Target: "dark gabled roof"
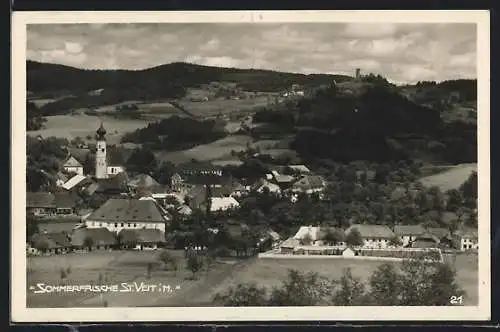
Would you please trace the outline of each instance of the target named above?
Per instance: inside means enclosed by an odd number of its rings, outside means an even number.
[[[158,229],[139,229],[135,230],[129,229],[125,229],[120,231],[119,235],[121,243],[158,243],[165,242],[165,233]]]
[[[73,156],[71,155],[63,162],[63,166],[68,167],[83,167],[82,163]]]
[[[73,246],[80,247],[84,246],[85,242],[85,238],[88,237],[92,239],[93,245],[113,245],[117,243],[116,238],[114,234],[106,228],[82,228],[75,230],[72,234],[71,238],[71,242]]]
[[[329,232],[336,233],[343,239],[345,239],[345,232],[342,228],[334,227],[320,227],[320,229],[317,235],[318,239],[323,240],[323,239],[327,233],[328,234]]]
[[[139,221],[148,222],[164,222],[168,220],[164,217],[164,213],[159,205],[153,200],[125,199],[112,198],[110,199],[88,217],[87,220],[94,221],[100,221],[113,222],[117,221],[124,222],[135,222]]]
[[[426,229],[427,233],[428,233],[433,235],[440,239],[441,239],[450,235],[450,231],[448,229],[444,228],[428,228]]]
[[[391,229],[387,226],[383,225],[372,225],[358,224],[354,224],[345,231],[347,235],[352,229],[357,229],[363,238],[383,238],[388,239],[393,238],[394,234]]]
[[[41,249],[51,249],[60,248],[61,246],[53,239],[48,235],[50,234],[34,234],[31,238],[31,243],[34,248]]]
[[[128,187],[127,185],[129,180],[128,176],[126,172],[122,172],[114,176],[109,178],[103,179],[95,179],[99,186],[96,191],[99,192],[115,191],[120,192],[128,192]]]
[[[190,172],[215,171],[223,169],[208,162],[196,162],[190,161],[181,164],[177,167],[181,173]]]
[[[415,236],[423,234],[425,230],[422,226],[418,225],[396,225],[394,228],[394,233],[398,236],[415,235]]]
[[[69,218],[63,217],[65,218],[49,219],[43,219],[38,221],[38,228],[40,232],[57,233],[61,233],[65,232],[70,234],[76,226],[81,223],[81,218],[77,217]]]
[[[26,196],[27,200],[26,204],[28,209],[29,208],[55,208],[55,197],[52,193],[46,192],[27,192]]]
[[[160,186],[160,184],[153,178],[150,175],[146,174],[139,174],[131,179],[128,183],[129,187],[142,188],[156,188]]]
[[[53,240],[59,247],[64,247],[66,248],[71,247],[71,239],[68,233],[62,232],[56,232],[54,233],[48,233],[47,236]]]
[[[91,153],[91,150],[87,148],[83,148],[69,147],[68,150],[69,154],[79,161],[82,164],[84,164]]]
[[[192,185],[198,184],[215,185],[224,183],[227,180],[220,176],[212,174],[186,174],[182,176],[183,181],[188,184],[194,184]]]
[[[416,242],[420,241],[421,242],[433,242],[438,244],[440,242],[440,238],[439,238],[435,235],[428,232],[425,232],[417,237],[415,241]]]
[[[321,176],[315,175],[304,175],[297,181],[293,184],[294,189],[295,188],[304,190],[322,188],[325,184],[324,180]]]
[[[73,194],[66,192],[57,192],[55,193],[54,194],[55,200],[55,204],[57,208],[75,208],[76,204],[77,196],[76,198]]]
[[[460,237],[465,238],[477,239],[478,237],[478,230],[474,228],[459,228],[454,234]]]

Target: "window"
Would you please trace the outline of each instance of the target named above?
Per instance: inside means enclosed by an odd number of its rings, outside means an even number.
[[[104,225],[101,223],[99,223],[99,226],[102,227]]]
[[[130,229],[131,225],[130,222],[129,224],[128,222],[127,227],[129,227]]]
[[[118,227],[118,223],[115,223],[114,226],[117,227]]]
[[[137,225],[138,224],[134,223],[134,227],[137,227]]]
[[[121,223],[121,227],[124,227],[124,223]]]
[[[104,152],[106,150],[103,148],[102,147],[101,152]]]

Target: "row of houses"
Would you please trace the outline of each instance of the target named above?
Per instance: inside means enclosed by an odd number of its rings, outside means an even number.
[[[354,230],[358,232],[363,242],[358,247],[369,249],[406,248],[415,248],[424,249],[428,248],[457,249],[463,251],[474,250],[478,250],[478,239],[477,230],[468,228],[463,228],[453,233],[444,228],[427,228],[417,225],[396,225],[393,229],[384,225],[375,225],[355,224],[344,230],[336,228],[305,226],[301,227],[294,236],[280,244],[281,253],[289,253],[304,245],[320,248],[327,245],[347,246],[346,240],[349,234]],[[334,242],[327,234],[335,233]]]
[[[61,254],[71,252],[92,251],[99,250],[122,249],[153,250],[165,243],[165,233],[158,229],[140,229],[134,230],[124,229],[117,233],[115,233],[105,228],[96,228],[78,227],[68,232],[67,231],[53,232],[43,232],[35,234],[29,240],[27,246],[27,253],[35,255],[38,254]]]

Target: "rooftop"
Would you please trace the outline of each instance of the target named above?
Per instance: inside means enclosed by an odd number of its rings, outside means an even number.
[[[111,222],[120,221],[124,222],[129,221],[134,222],[138,221],[149,222],[164,222],[168,220],[168,216],[164,215],[162,210],[159,205],[154,200],[124,199],[113,198],[110,199],[88,217],[87,220],[94,221],[106,221]]]

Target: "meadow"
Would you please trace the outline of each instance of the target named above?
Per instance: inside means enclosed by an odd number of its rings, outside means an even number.
[[[117,118],[106,116],[99,117],[86,115],[59,115],[46,117],[47,121],[43,129],[35,131],[29,131],[27,134],[31,136],[41,135],[43,138],[53,136],[63,138],[70,140],[76,137],[84,139],[89,135],[93,138],[97,129],[102,121],[107,131],[107,141],[111,144],[118,144],[125,133],[147,126],[147,124],[155,120],[137,119],[131,119]]]
[[[437,174],[432,175],[424,177],[419,180],[424,186],[428,187],[437,186],[444,192],[451,189],[457,189],[468,179],[472,172],[477,171],[477,164],[463,164],[457,165]]]
[[[200,102],[188,101],[180,101],[179,104],[192,113],[201,116],[208,117],[215,116],[219,114],[228,115],[235,112],[250,111],[256,108],[266,106],[268,103],[268,96],[259,96],[254,98],[234,100],[230,99],[212,100]]]
[[[190,149],[179,151],[169,152],[165,151],[157,152],[155,157],[160,161],[169,161],[176,164],[186,162],[194,158],[200,161],[208,161],[233,159],[231,155],[231,151],[235,151],[237,152],[246,150],[247,145],[252,141],[251,137],[244,135],[235,135],[226,137],[208,144],[199,145]]]
[[[193,285],[203,284],[207,278],[213,278],[225,271],[230,271],[232,265],[222,262],[216,262],[209,268],[205,267],[197,273],[196,279],[191,279],[192,273],[186,269],[183,251],[170,251],[178,260],[178,271],[165,271],[157,259],[158,251],[114,251],[110,252],[95,252],[84,254],[73,253],[64,255],[41,257],[29,257],[27,263],[27,307],[103,307],[105,302],[111,307],[121,306],[125,307],[146,306],[153,305],[157,302],[171,301],[170,297],[174,298],[173,306],[184,298],[192,298],[198,291],[186,297],[185,292],[192,291]],[[126,283],[130,287],[129,291],[98,293],[83,292],[77,293],[65,292],[38,294],[34,293],[37,283],[43,283],[47,285],[118,285],[120,290],[126,290],[120,283]],[[142,284],[159,286],[155,291],[139,291],[135,288]],[[61,279],[61,269],[67,270],[69,267],[69,272],[66,278]],[[147,267],[149,263],[153,266],[150,276],[147,275]],[[166,290],[165,286],[170,286],[171,292]],[[32,285],[35,289],[30,289]]]
[[[212,292],[204,294],[199,300],[205,302],[211,301],[216,294],[220,292],[224,292],[228,287],[233,286],[239,283],[255,283],[261,286],[269,287],[280,286],[282,281],[286,278],[289,269],[295,269],[305,273],[312,272],[316,272],[325,277],[339,279],[346,268],[351,268],[353,275],[366,282],[372,273],[383,262],[377,261],[364,261],[351,259],[338,259],[334,260],[328,259],[259,259],[232,274],[232,275],[217,287],[213,288]],[[478,301],[478,274],[477,255],[458,255],[454,261],[449,257],[445,258],[454,266],[457,271],[457,283],[465,290],[467,294],[464,298],[464,305],[477,305]]]

